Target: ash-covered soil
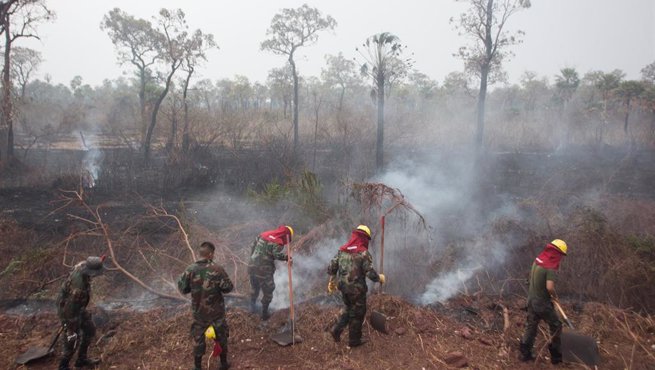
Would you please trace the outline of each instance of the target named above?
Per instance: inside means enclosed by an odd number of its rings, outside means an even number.
[[[383,334],[372,329],[367,320],[364,326],[364,337],[369,340],[365,345],[352,349],[346,346],[346,332],[340,343],[334,343],[327,330],[338,316],[339,308],[333,305],[300,304],[297,308],[296,329],[304,341],[294,346],[280,347],[268,338],[287,324],[288,310],[277,311],[268,322],[262,323],[257,316],[238,307],[229,309],[228,320],[230,328],[229,357],[234,369],[441,369],[452,368],[487,369],[551,369],[544,335],[540,334],[534,349],[539,358],[533,363],[518,362],[517,342],[522,333],[525,316],[524,301],[519,298],[502,302],[487,296],[468,297],[460,296],[443,305],[420,307],[393,296],[372,294],[368,299],[369,311],[376,310],[387,315],[388,334]],[[103,359],[99,369],[188,369],[192,366],[191,343],[189,336],[190,314],[188,306],[153,308],[146,312],[119,309],[101,312],[97,337],[90,353]],[[575,305],[565,303],[564,308],[569,311],[571,320],[578,324],[578,332],[597,338],[601,353],[601,369],[653,369],[655,365],[652,348],[654,328],[652,319],[594,303]],[[57,328],[57,321],[52,312],[27,315],[0,314],[0,337],[4,345],[0,348],[0,368],[12,369],[15,356],[33,345],[46,345]],[[50,357],[23,368],[34,369],[51,369],[56,367],[56,357]],[[568,363],[559,368],[583,369],[584,365]],[[504,333],[505,322],[503,307],[507,308],[508,328]],[[218,364],[214,358],[212,367]]]

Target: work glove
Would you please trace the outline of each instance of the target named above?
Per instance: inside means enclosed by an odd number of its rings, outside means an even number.
[[[385,280],[385,275],[380,273],[379,275],[378,273],[379,279],[379,283],[381,284],[385,284],[386,278]]]
[[[328,283],[327,289],[328,293],[329,294],[333,294],[337,289],[337,285],[335,281],[331,278]]]

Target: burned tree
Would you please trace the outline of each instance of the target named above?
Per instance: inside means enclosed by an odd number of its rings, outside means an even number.
[[[375,99],[377,107],[377,128],[376,151],[376,167],[379,171],[383,166],[384,126],[384,113],[385,95],[390,85],[396,80],[404,76],[409,68],[411,63],[409,59],[401,60],[401,55],[405,47],[400,42],[398,37],[388,32],[384,32],[369,37],[362,46],[365,50],[363,51],[356,49],[365,60],[361,67],[361,71],[362,75],[372,78],[373,82],[373,88],[371,94]]]
[[[192,36],[187,45],[187,51],[182,68],[186,75],[182,84],[183,123],[182,146],[182,150],[184,153],[188,152],[189,146],[189,117],[188,100],[187,100],[190,81],[195,71],[195,69],[202,61],[206,61],[206,52],[212,48],[218,48],[215,42],[212,34],[204,34],[198,29]]]
[[[270,51],[276,54],[287,56],[289,64],[291,68],[293,80],[293,125],[294,135],[293,148],[295,154],[297,152],[299,143],[298,115],[299,110],[298,105],[299,102],[298,73],[294,58],[297,48],[315,43],[318,39],[318,32],[325,30],[332,30],[336,25],[336,21],[330,16],[323,17],[319,10],[305,4],[297,9],[288,8],[282,9],[280,13],[275,15],[272,20],[269,28],[266,33],[270,38],[261,43],[261,49]]]
[[[505,28],[508,19],[517,12],[531,5],[529,0],[460,0],[470,4],[469,10],[459,16],[458,23],[455,27],[461,35],[465,35],[473,40],[470,45],[461,47],[456,55],[464,61],[467,72],[479,78],[480,82],[477,107],[477,123],[475,140],[476,150],[481,153],[483,149],[483,141],[485,106],[488,85],[502,78],[502,62],[510,56],[511,52],[506,48],[519,43],[523,32],[510,33]],[[451,24],[455,20],[451,18]]]
[[[120,65],[129,64],[135,66],[138,85],[138,91],[140,114],[139,131],[141,135],[142,145],[145,138],[147,124],[147,86],[152,83],[152,67],[160,56],[157,47],[157,42],[161,37],[155,30],[150,21],[136,18],[126,13],[118,8],[114,8],[104,17],[100,27],[107,32],[118,53],[118,61]]]
[[[4,35],[4,64],[2,72],[2,90],[3,94],[2,105],[2,112],[0,116],[0,161],[7,161],[14,157],[13,107],[11,95],[12,91],[11,68],[13,43],[20,38],[33,38],[40,39],[36,31],[36,26],[40,23],[54,18],[54,13],[46,7],[45,0],[5,0],[0,3],[0,35]]]

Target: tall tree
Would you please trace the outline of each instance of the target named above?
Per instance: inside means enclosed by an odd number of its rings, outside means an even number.
[[[298,95],[298,73],[294,57],[298,48],[304,46],[314,44],[318,39],[318,32],[325,30],[332,30],[336,25],[336,21],[329,15],[324,17],[318,9],[309,7],[306,3],[297,9],[287,8],[283,9],[273,17],[271,24],[267,32],[268,39],[261,43],[261,49],[270,51],[276,54],[287,56],[288,61],[291,68],[293,80],[293,120],[294,138],[293,147],[294,153],[297,153],[299,142],[298,114],[299,110],[298,106],[299,102]]]
[[[283,104],[283,117],[287,119],[287,110],[289,103],[292,99],[293,91],[293,79],[290,66],[285,68],[274,68],[269,71],[267,79],[267,83],[271,96],[271,108],[273,105],[275,100],[281,100]]]
[[[0,161],[7,161],[14,157],[14,143],[13,120],[11,65],[12,59],[12,45],[18,38],[31,38],[40,39],[36,30],[37,24],[53,19],[55,15],[46,5],[45,0],[2,0],[0,4],[0,35],[4,35],[4,65],[2,71],[2,110],[0,118]]]
[[[180,9],[175,10],[161,9],[156,19],[156,31],[162,36],[159,40],[157,47],[159,55],[158,60],[162,62],[163,68],[158,73],[158,78],[163,81],[163,88],[161,88],[155,99],[143,146],[144,160],[148,161],[150,157],[151,143],[157,121],[157,116],[162,103],[169,91],[173,77],[184,61],[187,55],[194,52],[197,48],[202,46],[202,43],[195,44],[189,34],[184,12]],[[198,29],[194,34],[203,34]]]
[[[645,83],[641,81],[631,80],[626,81],[622,81],[619,85],[616,92],[618,96],[622,98],[625,106],[624,127],[624,132],[627,136],[628,132],[629,122],[629,117],[631,109],[631,104],[634,100],[639,98],[643,94],[646,89]]]
[[[579,86],[580,80],[578,73],[575,68],[571,68],[567,67],[560,70],[560,75],[555,75],[555,86],[557,90],[557,96],[560,101],[565,108],[566,106]]]
[[[158,47],[161,43],[162,36],[154,29],[151,22],[128,14],[117,7],[104,16],[100,27],[107,32],[118,53],[118,61],[120,65],[131,64],[136,69],[135,74],[137,79],[140,115],[139,131],[141,135],[141,144],[143,145],[148,125],[147,104],[147,87],[152,81],[152,68],[160,57]]]
[[[623,71],[617,69],[610,72],[596,71],[588,72],[583,79],[586,82],[592,86],[596,91],[600,92],[601,97],[599,110],[600,114],[600,123],[596,130],[596,141],[598,144],[602,143],[604,135],[604,129],[608,125],[609,113],[608,115],[609,107],[613,100],[613,96],[619,86],[625,75]],[[592,109],[597,109],[592,106]]]
[[[182,68],[186,75],[182,84],[183,123],[182,146],[182,151],[187,154],[189,147],[189,136],[190,134],[189,121],[188,92],[190,81],[197,67],[202,61],[206,61],[206,53],[209,49],[218,47],[212,34],[203,34],[201,30],[197,30],[186,45],[187,49]]]
[[[382,169],[384,162],[384,114],[385,96],[390,85],[395,81],[403,77],[407,72],[411,63],[409,59],[401,60],[401,55],[406,47],[400,43],[400,41],[398,37],[388,32],[383,32],[369,37],[362,46],[364,50],[356,49],[364,60],[361,69],[361,74],[372,79],[373,83],[372,96],[376,100],[377,112],[376,160],[376,167],[378,170]]]
[[[12,51],[11,76],[11,80],[15,82],[17,90],[15,93],[19,100],[24,100],[26,92],[26,86],[30,81],[34,72],[38,69],[42,61],[41,52],[29,48],[21,47],[14,47]]]
[[[521,9],[530,7],[530,0],[459,0],[469,4],[469,8],[466,12],[461,14],[455,27],[461,34],[469,37],[473,40],[470,45],[461,47],[456,55],[464,60],[466,71],[480,78],[480,86],[478,94],[476,135],[475,139],[476,149],[479,153],[483,150],[485,105],[488,85],[502,78],[502,62],[512,54],[507,47],[519,43],[523,32],[519,31],[514,33],[508,32],[505,28],[508,19]],[[455,20],[451,18],[451,24]]]
[[[356,63],[352,60],[346,59],[341,52],[337,55],[326,55],[325,57],[327,66],[322,70],[321,75],[327,86],[331,87],[335,86],[339,88],[339,100],[337,112],[337,120],[340,120],[341,112],[343,108],[343,102],[346,89],[360,84],[361,82],[360,74],[357,73],[356,68]]]

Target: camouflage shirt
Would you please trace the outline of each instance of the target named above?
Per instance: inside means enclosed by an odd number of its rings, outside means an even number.
[[[261,271],[267,271],[272,273],[276,270],[274,261],[276,260],[287,261],[287,256],[284,251],[284,247],[272,242],[268,242],[258,236],[252,244],[249,268]]]
[[[340,289],[351,287],[357,287],[365,292],[368,290],[365,279],[366,277],[375,282],[379,282],[379,274],[373,269],[372,256],[368,251],[352,253],[340,250],[330,262],[328,269],[328,274],[337,277],[337,283]]]
[[[223,294],[232,291],[233,285],[225,270],[211,260],[203,259],[192,264],[187,268],[178,281],[178,289],[183,294],[191,293],[193,316],[195,320],[206,321],[211,321],[221,319],[225,317],[225,308]]]
[[[81,317],[82,313],[87,306],[90,300],[91,289],[90,284],[90,277],[82,273],[83,265],[77,265],[62,285],[57,300],[57,310],[60,320],[65,321],[69,321],[76,320]]]

